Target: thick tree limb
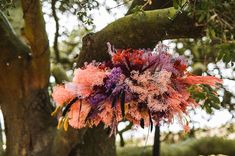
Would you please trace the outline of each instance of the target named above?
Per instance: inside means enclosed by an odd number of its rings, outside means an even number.
[[[5,16],[1,10],[0,12],[0,37],[1,41],[0,44],[0,48],[8,48],[12,49],[11,53],[7,52],[4,50],[1,51],[0,55],[0,59],[1,63],[6,63],[7,59],[6,58],[11,56],[13,58],[11,59],[16,59],[18,55],[22,55],[24,56],[29,53],[30,50],[28,49],[26,45],[25,45],[20,41],[16,35],[16,34]],[[9,44],[12,44],[17,47],[15,47],[8,47]],[[12,50],[16,48],[21,50]],[[10,57],[9,60],[10,61],[11,61]]]
[[[32,62],[31,75],[34,82],[31,87],[38,88],[43,88],[47,86],[48,84],[48,79],[50,74],[49,53],[49,44],[46,31],[45,28],[45,24],[42,12],[40,0],[21,0],[23,12],[23,17],[25,22],[24,33],[25,36],[29,43],[31,50],[31,55],[33,59]]]
[[[48,46],[48,41],[47,34],[45,28],[45,24],[43,16],[42,11],[40,0],[21,0],[23,12],[23,16],[25,21],[25,25],[24,30],[25,36],[28,40],[30,44],[32,51],[33,55],[38,56],[43,55],[43,53],[49,52],[48,50],[49,44]]]
[[[103,59],[108,59],[106,43],[110,42],[117,48],[150,48],[154,46],[158,41],[166,39],[187,38],[193,38],[198,37],[202,35],[202,27],[196,27],[193,20],[189,17],[184,14],[179,14],[173,22],[170,18],[174,16],[177,11],[173,8],[169,8],[167,9],[157,10],[151,11],[147,11],[143,14],[134,14],[123,17],[110,24],[100,31],[94,34],[90,34],[83,38],[83,47],[78,60],[78,66],[82,65],[84,61],[91,61],[95,58],[98,62]]]
[[[17,82],[15,77],[10,76],[10,72],[14,73],[15,71],[19,76],[24,74],[21,70],[22,67],[18,64],[24,64],[28,63],[30,58],[28,54],[30,52],[29,48],[20,41],[17,37],[15,33],[4,14],[0,11],[0,40],[1,38],[0,47],[1,50],[0,55],[0,66],[1,72],[0,76],[1,86],[0,91],[0,95],[4,95],[8,91],[12,92],[11,96],[17,96],[18,91],[17,93],[15,90],[17,85],[18,85],[18,89],[21,89],[25,91],[24,88],[24,83],[22,80],[21,84]]]

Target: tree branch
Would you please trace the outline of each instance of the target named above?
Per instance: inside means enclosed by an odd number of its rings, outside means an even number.
[[[56,6],[55,8],[56,3],[56,0],[52,0],[51,2],[52,14],[54,18],[56,26],[56,30],[54,38],[54,43],[53,47],[55,54],[57,62],[60,62],[60,57],[58,45],[59,29],[59,19],[56,12]]]
[[[14,59],[18,59],[18,57],[28,57],[27,55],[30,50],[28,49],[26,45],[25,45],[19,40],[10,24],[2,11],[0,11],[0,40],[1,38],[0,47],[1,51],[0,56],[0,62],[3,63],[11,63]],[[7,49],[9,50],[6,50]]]
[[[133,124],[131,121],[125,128],[117,132],[119,134],[120,138],[120,146],[123,147],[124,147],[125,143],[123,136],[123,133],[131,129],[133,125]]]
[[[80,55],[78,59],[78,66],[82,66],[85,61],[91,61],[95,58],[98,62],[104,59],[109,59],[109,57],[106,51],[107,51],[106,43],[110,42],[118,48],[149,48],[153,47],[157,42],[165,39],[188,38],[194,38],[202,36],[202,27],[196,27],[193,20],[184,13],[178,15],[173,22],[170,18],[175,17],[176,10],[173,8],[169,8],[165,9],[150,11],[146,11],[145,13],[135,14],[129,15],[119,19],[114,22],[110,24],[100,31],[94,34],[89,34],[83,38],[83,46]]]
[[[31,53],[32,59],[30,69],[31,79],[33,80],[32,87],[37,88],[44,88],[48,86],[48,82],[50,73],[49,52],[49,44],[45,28],[45,24],[41,8],[41,5],[40,0],[21,0],[23,12],[23,16],[25,23],[24,32],[25,36],[29,43],[31,49]]]
[[[28,40],[30,44],[32,51],[33,55],[38,56],[44,55],[44,53],[49,53],[48,48],[49,47],[47,35],[45,28],[45,24],[42,11],[40,0],[21,0],[23,12],[23,17],[25,21],[25,25],[24,30],[25,36]]]
[[[6,94],[7,97],[11,96],[15,96],[18,94],[15,90],[17,85],[19,90],[23,88],[23,82],[19,85],[15,77],[11,77],[13,76],[10,74],[15,72],[19,74],[18,76],[22,75],[24,73],[20,73],[22,68],[22,64],[25,64],[29,62],[30,58],[28,54],[30,51],[28,47],[21,42],[18,38],[15,33],[4,14],[0,10],[0,40],[1,38],[0,47],[1,50],[0,55],[0,67],[1,71],[0,78],[1,84],[2,84],[0,88],[0,95],[3,95],[2,96]],[[10,94],[8,96],[8,90]]]

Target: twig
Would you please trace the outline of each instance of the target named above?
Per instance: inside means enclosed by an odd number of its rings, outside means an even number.
[[[131,1],[133,0],[127,0],[129,1],[124,2],[113,7],[107,8],[108,12],[109,11],[113,9],[117,8],[126,4],[130,2]]]
[[[125,144],[123,137],[123,133],[131,129],[133,125],[134,124],[130,122],[125,128],[117,132],[119,134],[120,138],[120,145],[122,148]]]

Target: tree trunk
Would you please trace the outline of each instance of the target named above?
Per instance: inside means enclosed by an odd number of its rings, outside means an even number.
[[[9,97],[9,100],[5,101],[6,103],[2,105],[3,113],[6,123],[6,131],[7,147],[7,151],[6,155],[14,156],[17,155],[21,156],[28,155],[46,155],[51,152],[50,145],[52,144],[53,138],[55,134],[54,131],[56,129],[47,128],[52,125],[56,125],[54,120],[50,118],[49,114],[51,109],[48,96],[47,90],[41,90],[33,91],[30,95],[21,99],[14,97]]]
[[[1,84],[0,89],[0,102],[5,122],[7,143],[7,149],[6,154],[11,156],[20,155],[44,155],[49,152],[53,139],[52,125],[55,125],[55,121],[50,117],[50,113],[52,110],[52,106],[50,103],[47,88],[48,78],[49,76],[48,65],[49,60],[45,60],[43,59],[49,57],[48,53],[44,53],[41,58],[33,58],[29,55],[30,49],[19,40],[10,26],[2,12],[0,12],[0,37],[2,41],[0,45],[1,52],[0,55],[0,70],[1,68],[0,80]],[[42,66],[45,70],[39,70],[40,76],[37,76],[38,72],[34,71],[38,62],[45,62]]]
[[[160,142],[161,144],[160,139],[160,128],[158,124],[156,127],[155,125],[155,127],[154,142],[152,156],[160,156]]]
[[[116,155],[115,138],[114,136],[110,137],[106,137],[110,134],[109,133],[107,129],[104,129],[104,125],[102,124],[100,124],[97,128],[89,129],[87,131],[84,136],[84,138],[83,142],[80,143],[75,146],[71,151],[69,155],[70,156],[78,155],[79,156],[114,156]]]

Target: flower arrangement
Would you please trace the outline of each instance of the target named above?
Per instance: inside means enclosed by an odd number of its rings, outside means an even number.
[[[102,122],[106,126],[111,128],[111,134],[115,134],[116,130],[117,124],[124,119],[142,127],[147,126],[151,127],[162,122],[172,123],[174,119],[178,119],[187,131],[188,127],[186,117],[190,108],[194,108],[199,105],[192,97],[189,88],[193,86],[200,92],[200,84],[215,86],[223,81],[218,78],[210,76],[195,76],[187,72],[187,63],[183,56],[174,57],[167,52],[167,47],[162,44],[158,44],[154,51],[146,50],[123,49],[113,50],[109,46],[109,53],[112,60],[101,63],[97,62],[85,63],[84,67],[76,69],[74,75],[72,82],[68,82],[54,87],[52,95],[57,107],[53,114],[61,112],[58,125],[59,129],[63,125],[66,131],[69,125],[77,129],[96,126]]]

